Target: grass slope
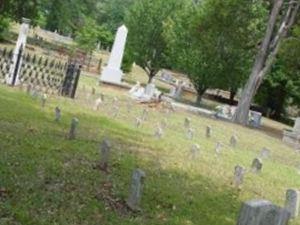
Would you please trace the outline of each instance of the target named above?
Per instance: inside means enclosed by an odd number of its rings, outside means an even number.
[[[97,87],[97,92],[105,92],[107,105],[97,112],[92,111],[91,107],[96,96],[90,96],[88,101],[85,93],[81,93],[76,101],[51,96],[45,108],[41,109],[40,102],[22,92],[0,85],[0,188],[5,189],[0,195],[0,225],[7,225],[54,225],[71,225],[75,224],[86,225],[101,224],[144,225],[191,225],[195,224],[212,225],[234,225],[242,201],[258,198],[268,199],[283,206],[286,188],[300,187],[300,178],[296,168],[300,160],[300,156],[291,149],[285,146],[278,140],[268,136],[262,132],[202,117],[190,115],[183,112],[178,112],[168,115],[161,110],[150,109],[149,119],[138,129],[134,127],[134,120],[143,110],[142,106],[134,105],[133,110],[127,114],[127,97],[117,90],[111,88]],[[141,207],[143,211],[137,214],[122,214],[118,209],[114,211],[102,197],[104,187],[109,185],[109,195],[116,200],[125,199],[128,194],[132,170],[136,168],[142,168],[147,174]],[[268,147],[272,153],[271,158],[264,161],[263,172],[259,175],[247,174],[242,191],[235,190],[231,184],[234,166],[238,164],[248,167],[263,147]],[[106,175],[93,167],[100,161],[99,145],[105,136],[109,137],[113,145],[110,166],[110,173]],[[72,116],[78,117],[80,121],[77,137],[74,141],[66,140],[66,136]],[[155,125],[164,118],[169,122],[163,140],[156,140],[153,136]],[[186,116],[192,117],[192,125],[196,132],[193,141],[188,140],[183,130],[183,121]],[[120,116],[112,119],[112,96],[120,96]],[[198,143],[201,147],[201,153],[197,160],[188,159],[192,143]],[[227,145],[233,132],[239,136],[238,148],[233,149]],[[62,110],[62,121],[58,123],[54,122],[54,108],[58,105]],[[215,147],[217,140],[224,144],[221,157],[215,157]],[[213,127],[213,135],[210,140],[205,137],[205,128],[208,124]],[[300,225],[298,219],[291,224]],[[89,79],[86,84],[92,83]]]

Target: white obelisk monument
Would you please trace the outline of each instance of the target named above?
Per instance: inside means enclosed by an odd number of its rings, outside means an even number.
[[[22,54],[24,53],[25,45],[26,47],[27,36],[29,29],[30,20],[25,18],[22,18],[22,23],[20,27],[18,39],[14,50],[11,63],[9,72],[6,77],[6,83],[9,85],[18,85],[19,83],[19,76],[22,63],[22,55],[18,55],[21,53]],[[21,51],[20,53],[20,49],[22,49]]]
[[[108,63],[108,64],[103,70],[100,79],[101,82],[116,84],[121,84],[121,80],[123,75],[123,71],[121,70],[121,66],[125,48],[128,31],[128,30],[125,25],[121,25],[123,26],[119,27],[116,36],[111,53]]]

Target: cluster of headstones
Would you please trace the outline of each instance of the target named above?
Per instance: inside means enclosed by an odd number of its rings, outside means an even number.
[[[14,50],[5,48],[1,49],[0,47],[0,82],[3,83],[5,82],[5,78],[6,76],[9,72],[11,61],[13,53],[13,51]]]
[[[288,189],[286,192],[285,206],[283,207],[278,206],[266,200],[253,200],[243,203],[240,212],[237,225],[287,225],[290,219],[291,218],[296,219],[299,215],[300,195],[300,191],[296,189]]]
[[[39,86],[45,87],[58,90],[62,85],[63,80],[65,76],[66,68],[66,63],[54,60],[54,59],[50,60],[49,58],[38,57],[34,54],[32,55],[28,54],[24,55],[22,65],[20,72],[20,79],[21,83],[33,84]]]

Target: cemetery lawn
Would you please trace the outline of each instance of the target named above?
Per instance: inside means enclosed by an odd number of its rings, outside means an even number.
[[[74,100],[52,96],[48,98],[45,109],[41,107],[40,101],[21,91],[0,85],[0,225],[75,225],[114,225],[118,224],[127,225],[235,225],[240,207],[242,202],[251,199],[267,199],[282,206],[284,202],[286,188],[300,188],[300,154],[281,143],[281,141],[260,131],[242,127],[232,124],[194,115],[179,111],[168,115],[160,108],[156,109],[149,108],[149,117],[140,128],[136,128],[134,122],[146,106],[134,104],[131,113],[127,113],[127,96],[124,91],[109,87],[97,86],[97,95],[101,92],[105,94],[107,104],[97,112],[91,110],[97,96],[90,96],[91,86],[96,82],[91,78],[83,78],[80,84],[78,98]],[[128,196],[132,172],[136,167],[145,171],[146,177],[141,205],[142,211],[138,213],[131,213],[123,209],[123,202]],[[253,159],[258,156],[263,146],[271,150],[271,157],[263,161],[262,173],[257,175],[247,172],[243,187],[240,191],[235,189],[231,183],[234,167],[238,164],[249,168]],[[96,168],[100,159],[99,146],[104,137],[108,137],[113,145],[108,175]],[[75,116],[80,120],[76,140],[68,141],[66,137],[71,119]],[[191,118],[196,137],[192,140],[187,140],[183,125],[186,116]],[[166,119],[168,124],[162,140],[155,139],[153,134],[157,125],[162,119]],[[113,119],[112,99],[114,95],[119,97],[120,115]],[[190,149],[193,143],[199,144],[201,150],[197,159],[190,159]],[[62,118],[60,122],[54,122],[54,109],[58,105],[62,111]],[[238,136],[238,145],[234,149],[229,146],[229,140],[234,133]],[[222,143],[222,152],[219,157],[215,157],[215,146],[218,141]],[[209,140],[205,136],[206,125],[212,126],[212,136]],[[291,225],[300,225],[300,220],[295,220]],[[82,92],[83,83],[86,87],[87,93]]]

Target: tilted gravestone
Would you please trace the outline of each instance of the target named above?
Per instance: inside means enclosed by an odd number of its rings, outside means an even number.
[[[79,123],[79,120],[77,118],[73,118],[71,122],[70,130],[68,136],[68,137],[70,140],[75,139],[76,135],[76,129]]]
[[[111,144],[109,140],[107,139],[105,139],[101,144],[101,154],[100,169],[104,171],[107,171],[108,169],[108,163],[110,154]]]
[[[243,183],[244,179],[244,176],[246,172],[245,168],[239,165],[237,165],[234,170],[234,185],[236,188],[240,188]]]
[[[209,138],[211,137],[212,130],[211,126],[207,126],[206,129],[206,137]]]
[[[93,95],[97,94],[96,93],[96,90],[93,86],[91,93]]]
[[[262,169],[263,165],[262,160],[258,158],[255,158],[252,163],[251,168],[253,173],[260,173]]]
[[[117,117],[119,114],[119,110],[120,110],[118,106],[116,105],[114,106],[113,107],[113,118],[117,118]]]
[[[139,169],[136,169],[133,173],[132,178],[130,192],[129,196],[126,203],[131,210],[135,211],[139,211],[140,209],[140,203],[142,196],[143,187],[144,183],[144,180],[146,176],[145,172]]]
[[[30,84],[28,84],[26,88],[26,93],[29,94],[31,93],[32,85]]]
[[[253,200],[243,203],[242,208],[241,208],[238,220],[237,225],[287,225],[289,221],[290,217],[290,213],[287,210],[275,205],[270,202],[266,200]]]
[[[61,117],[61,111],[59,107],[56,107],[55,110],[55,121],[58,122],[60,121]]]
[[[162,129],[166,129],[167,127],[168,122],[166,118],[163,118],[161,122],[160,121],[160,126]]]
[[[286,192],[286,196],[285,207],[290,213],[292,218],[297,218],[299,215],[300,196],[300,191],[295,189],[288,189]]]
[[[234,148],[237,146],[238,139],[236,135],[233,135],[230,139],[230,146]]]

